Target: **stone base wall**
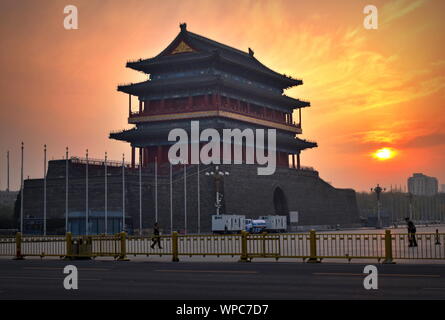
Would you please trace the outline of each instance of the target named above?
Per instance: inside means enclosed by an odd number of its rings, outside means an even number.
[[[281,189],[280,210],[298,211],[299,220],[293,227],[308,225],[338,225],[345,226],[358,223],[359,217],[355,193],[352,189],[336,189],[321,179],[316,171],[307,171],[284,168],[278,168],[274,175],[258,177],[256,165],[221,165],[219,169],[231,173],[224,179],[221,188],[224,195],[224,205],[222,213],[238,214],[253,218],[263,215],[276,214],[277,201],[273,199],[277,189]],[[174,166],[172,178],[172,194],[173,230],[183,231],[187,219],[187,232],[192,233],[198,232],[198,202],[197,165],[187,166],[187,194],[185,202],[183,166]],[[47,210],[48,218],[63,218],[65,214],[65,174],[66,164],[64,160],[49,161],[47,180]],[[200,165],[200,218],[201,232],[211,232],[211,215],[215,214],[215,180],[204,172],[215,170],[214,166]],[[85,211],[86,188],[85,165],[69,162],[69,211]],[[142,211],[143,229],[151,229],[155,221],[155,182],[154,167],[143,168],[142,181]],[[158,167],[158,221],[164,232],[170,232],[171,211],[170,200],[170,185],[169,166]],[[139,169],[125,169],[125,210],[135,229],[139,229]],[[99,165],[89,166],[89,210],[104,211],[105,197],[104,167]],[[43,179],[25,180],[24,201],[24,216],[43,217]],[[122,167],[108,168],[108,211],[122,211]]]

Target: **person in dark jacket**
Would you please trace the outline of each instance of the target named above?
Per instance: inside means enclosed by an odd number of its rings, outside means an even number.
[[[409,247],[417,247],[416,234],[416,228],[413,222],[407,217],[406,219],[408,231]]]
[[[158,223],[156,222],[154,225],[153,231],[154,235],[152,239],[152,243],[151,248],[154,249],[155,245],[158,244],[159,249],[162,249],[160,241],[160,231]]]

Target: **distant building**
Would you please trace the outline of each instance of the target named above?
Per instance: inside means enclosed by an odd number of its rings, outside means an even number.
[[[445,184],[441,184],[440,192],[443,193],[445,193]]]
[[[18,193],[17,191],[0,191],[0,205],[3,206],[14,206]]]
[[[408,191],[414,195],[425,196],[430,196],[438,194],[438,181],[436,178],[427,176],[421,173],[414,173],[412,177],[408,178]]]

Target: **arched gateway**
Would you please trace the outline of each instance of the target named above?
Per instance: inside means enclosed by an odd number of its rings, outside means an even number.
[[[276,215],[286,215],[286,217],[289,213],[287,201],[286,197],[283,191],[280,187],[276,187],[274,191],[273,199],[275,212]]]

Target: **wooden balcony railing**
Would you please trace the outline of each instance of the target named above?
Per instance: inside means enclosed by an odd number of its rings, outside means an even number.
[[[261,112],[246,111],[232,105],[225,104],[216,107],[214,106],[202,106],[194,105],[189,107],[187,106],[176,108],[171,108],[165,107],[160,110],[158,109],[151,109],[140,112],[131,112],[130,118],[134,118],[159,115],[177,114],[194,112],[205,111],[215,111],[217,110],[226,111],[250,117],[261,120],[269,121],[277,123],[283,125],[291,126],[296,128],[301,129],[301,124],[299,123],[286,121],[281,117],[270,115],[266,115]]]

